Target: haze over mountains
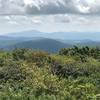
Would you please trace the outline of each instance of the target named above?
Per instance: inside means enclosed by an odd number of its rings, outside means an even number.
[[[83,34],[80,32],[62,32],[46,33],[33,30],[30,31],[19,32],[13,33],[9,33],[4,36],[0,36],[0,48],[6,49],[10,50],[8,49],[21,48],[29,48],[33,49],[44,50],[50,52],[57,52],[59,49],[64,48],[68,48],[74,46],[72,45],[87,46],[85,45],[90,46],[100,46],[99,36],[99,32],[94,33],[90,33],[84,32],[84,34]]]
[[[87,40],[85,39],[89,40],[87,39],[91,40],[98,41],[100,40],[100,32],[54,32],[50,33],[42,32],[34,30],[30,30],[28,31],[18,32],[12,33],[8,33],[7,36],[16,37],[37,37],[50,38],[55,39],[70,40]]]

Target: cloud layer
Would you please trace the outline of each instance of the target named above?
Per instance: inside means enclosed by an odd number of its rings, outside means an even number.
[[[29,30],[34,28],[36,30],[49,32],[60,31],[92,31],[100,31],[100,17],[99,19],[100,13],[100,0],[0,0],[0,34],[14,31],[20,31]]]
[[[88,14],[86,15],[91,14],[95,14],[99,15],[100,11],[100,1],[98,0],[0,0],[0,14],[3,15],[8,15],[6,14],[13,15],[36,15],[36,14],[40,15],[43,14],[41,15],[46,14],[44,15],[53,14]]]
[[[49,1],[51,0],[46,0],[49,2],[45,2],[45,0],[44,1],[43,3],[40,2],[37,7],[36,5],[35,7],[34,3],[31,7],[31,5],[27,5],[26,8],[26,13],[31,14],[60,14],[73,13],[77,13],[78,12],[77,9],[74,4],[75,2],[72,0],[68,1],[70,0],[54,0],[56,1],[53,0]]]

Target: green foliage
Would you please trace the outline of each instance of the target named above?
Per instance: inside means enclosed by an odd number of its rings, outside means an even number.
[[[100,48],[99,47],[95,48],[90,48],[86,46],[87,47],[78,48],[80,47],[75,46],[72,48],[65,49],[67,48],[65,48],[60,50],[59,53],[60,55],[73,56],[80,58],[80,59],[82,62],[86,62],[87,61],[87,57],[92,57],[96,59],[100,60]]]
[[[26,52],[26,49],[15,49],[14,51],[13,49],[12,55],[14,60],[18,60],[25,59],[24,53]]]
[[[74,48],[65,49],[61,49],[59,53],[60,54],[49,54],[45,52],[41,51],[36,51],[29,49],[16,49],[12,51],[8,52],[4,51],[0,51],[0,100],[100,100],[100,52],[99,48],[93,48],[85,47],[79,48],[75,46]]]
[[[10,62],[6,64],[1,68],[0,69],[0,80],[6,80],[6,81],[10,79],[15,80],[24,80],[26,78],[25,73],[24,74],[22,67],[21,69],[21,64],[13,61],[14,62]]]

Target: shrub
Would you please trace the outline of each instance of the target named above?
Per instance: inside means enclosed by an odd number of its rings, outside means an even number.
[[[24,80],[26,77],[24,72],[23,74],[23,69],[21,68],[21,64],[13,61],[11,62],[10,62],[2,67],[1,69],[0,67],[0,79],[7,80],[11,79],[16,80]]]

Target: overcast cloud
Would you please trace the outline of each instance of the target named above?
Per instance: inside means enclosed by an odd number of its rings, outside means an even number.
[[[100,1],[98,0],[0,0],[0,14],[5,15],[5,14],[9,14],[13,15],[15,14],[19,15],[34,14],[32,15],[37,14],[43,14],[41,15],[46,14],[67,14],[65,13],[69,14],[67,13],[74,14],[95,14],[99,15],[100,13]]]
[[[100,17],[99,19],[100,13],[100,0],[0,0],[0,34],[1,34],[14,31],[20,31],[33,29],[36,30],[49,32],[60,31],[92,31],[90,32],[96,31],[100,31]]]

